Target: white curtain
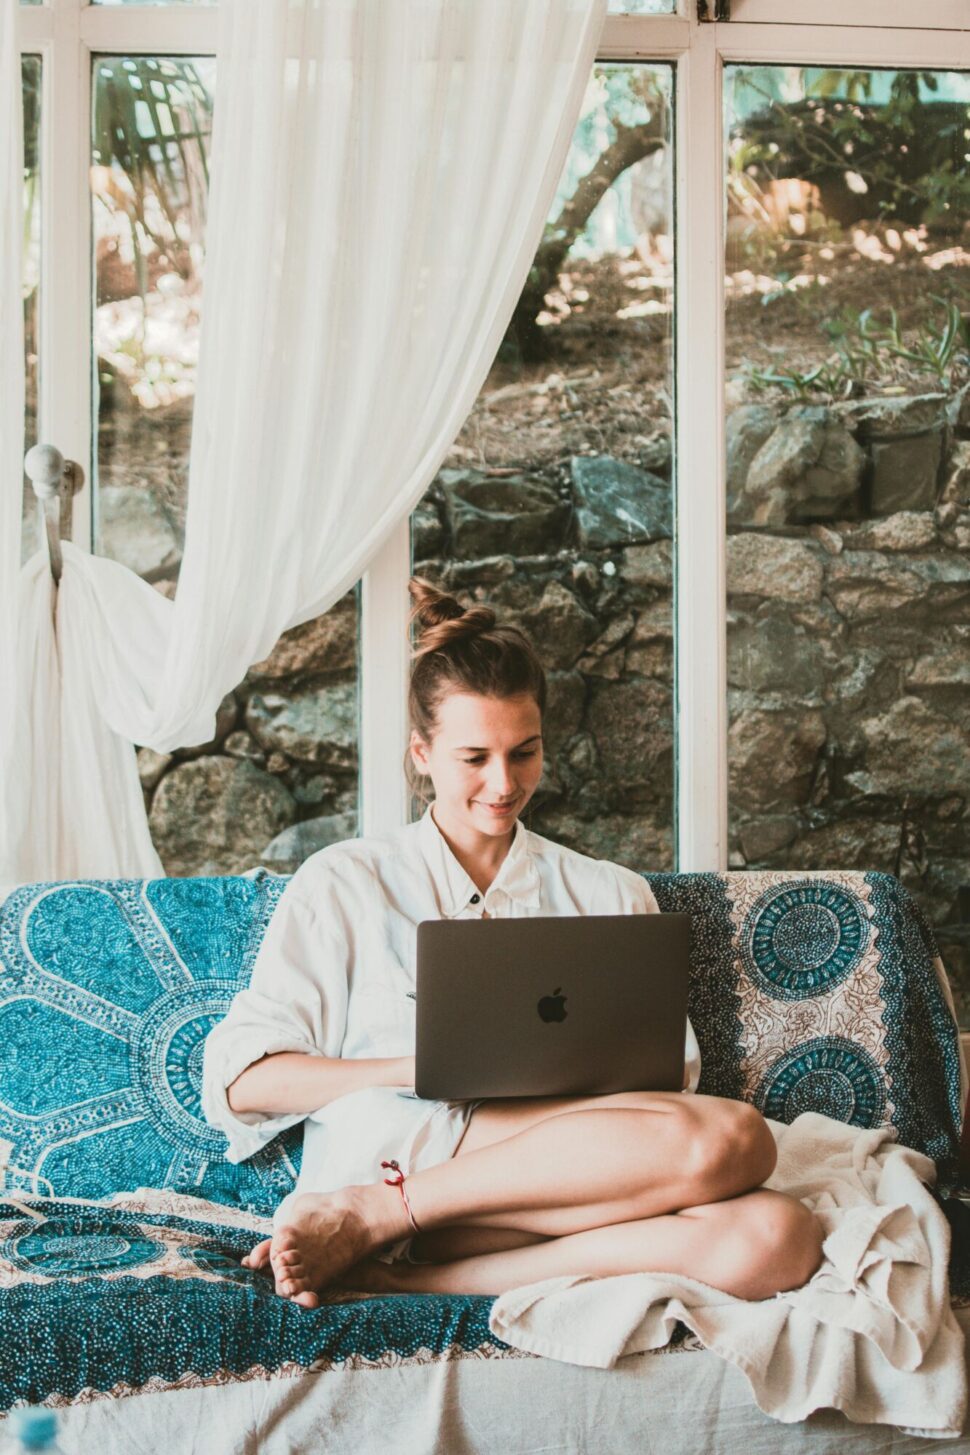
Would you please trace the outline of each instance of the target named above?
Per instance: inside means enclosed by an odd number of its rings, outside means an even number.
[[[0,880],[160,872],[145,820],[131,743],[166,751],[212,739],[217,704],[286,629],[326,611],[355,583],[396,525],[420,500],[477,397],[527,276],[564,163],[607,7],[604,0],[221,0],[202,335],[190,465],[185,552],[174,603],[110,561],[66,547],[57,618],[58,672],[32,670],[32,693],[23,688],[31,729],[7,742],[5,779],[26,784],[26,807],[8,812]],[[28,767],[46,733],[54,743],[43,776]]]

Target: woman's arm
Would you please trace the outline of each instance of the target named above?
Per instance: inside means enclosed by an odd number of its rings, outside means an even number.
[[[344,1059],[293,1052],[280,1052],[264,1056],[248,1066],[227,1088],[227,1101],[233,1112],[267,1117],[293,1113],[310,1113],[342,1096],[373,1086],[414,1086],[414,1057]]]

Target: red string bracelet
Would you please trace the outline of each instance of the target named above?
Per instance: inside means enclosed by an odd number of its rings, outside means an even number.
[[[422,1231],[415,1219],[410,1204],[407,1191],[404,1185],[405,1175],[401,1170],[397,1161],[393,1159],[389,1161],[382,1161],[380,1165],[384,1168],[393,1168],[397,1173],[397,1177],[384,1179],[385,1184],[398,1186],[401,1192],[409,1220],[416,1234]]]

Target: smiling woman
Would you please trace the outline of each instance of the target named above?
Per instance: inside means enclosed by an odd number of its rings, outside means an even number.
[[[646,879],[621,865],[591,858],[531,832],[518,820],[541,778],[545,672],[529,639],[483,604],[466,608],[422,578],[409,582],[418,632],[410,686],[412,767],[432,780],[436,796],[419,821],[389,834],[332,845],[302,865],[281,899],[247,988],[206,1042],[203,1109],[230,1137],[230,1160],[245,1160],[286,1127],[308,1117],[298,1188],[275,1211],[275,1234],[251,1253],[248,1267],[272,1266],[278,1293],[309,1308],[345,1275],[363,1288],[398,1275],[379,1266],[408,1261],[414,1289],[494,1293],[556,1272],[616,1273],[651,1268],[687,1272],[743,1298],[762,1298],[805,1281],[819,1263],[821,1230],[803,1204],[760,1186],[773,1172],[776,1149],[766,1121],[752,1105],[724,1098],[634,1089],[612,1095],[494,1098],[486,1102],[428,1100],[414,1096],[414,989],[417,928],[426,919],[652,913],[659,908]],[[696,1091],[701,1068],[696,1038],[688,1021],[684,1046],[685,1090]]]
[[[488,876],[491,863],[497,868],[507,849],[507,834],[515,816],[523,812],[540,783],[543,767],[542,719],[546,698],[544,669],[525,635],[515,627],[496,625],[495,611],[484,605],[466,610],[423,578],[412,577],[409,590],[421,629],[409,691],[412,730],[406,765],[435,783],[435,821],[452,843],[464,868],[477,867],[479,880]],[[482,650],[481,634],[487,633],[491,651]],[[426,796],[419,781],[418,794]]]

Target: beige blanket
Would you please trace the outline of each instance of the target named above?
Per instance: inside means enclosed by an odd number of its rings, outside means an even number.
[[[950,1307],[948,1293],[949,1224],[928,1190],[936,1175],[930,1158],[895,1143],[893,1131],[856,1129],[816,1113],[804,1113],[791,1126],[768,1121],[779,1149],[778,1167],[765,1185],[797,1196],[818,1215],[826,1231],[823,1263],[806,1286],[762,1301],[744,1301],[685,1276],[648,1272],[601,1278],[582,1275],[549,1279],[510,1291],[497,1299],[489,1316],[492,1333],[516,1348],[571,1363],[610,1367],[621,1357],[666,1345],[678,1320],[687,1325],[707,1348],[743,1370],[760,1410],[782,1422],[796,1422],[821,1408],[839,1408],[851,1421],[893,1424],[910,1434],[944,1438],[961,1434],[968,1406],[963,1334]]]

